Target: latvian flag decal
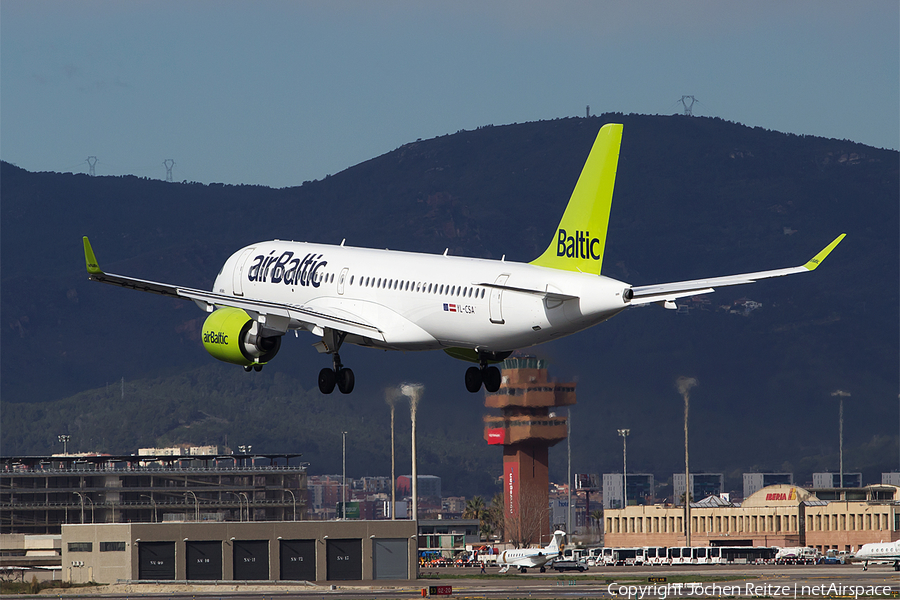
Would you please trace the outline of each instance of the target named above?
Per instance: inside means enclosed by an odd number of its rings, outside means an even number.
[[[447,312],[457,312],[457,305],[455,304],[450,304],[444,303],[443,306],[443,310]]]

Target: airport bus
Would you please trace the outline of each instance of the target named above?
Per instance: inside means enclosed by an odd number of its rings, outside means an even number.
[[[721,562],[724,564],[765,564],[774,562],[777,550],[772,547],[730,546],[723,546],[719,548],[721,556]]]
[[[641,548],[620,548],[614,549],[615,563],[617,565],[623,565],[630,566],[635,565],[639,566],[645,564],[645,559],[644,548],[640,547]]]
[[[644,556],[645,564],[654,565],[668,565],[669,561],[666,547],[644,547]]]

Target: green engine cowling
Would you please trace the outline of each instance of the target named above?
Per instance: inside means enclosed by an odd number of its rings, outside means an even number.
[[[251,318],[244,310],[230,307],[221,307],[212,312],[202,326],[202,339],[205,349],[215,358],[222,361],[247,367],[264,364],[273,358],[281,347],[281,336],[262,336],[258,334],[260,324]]]

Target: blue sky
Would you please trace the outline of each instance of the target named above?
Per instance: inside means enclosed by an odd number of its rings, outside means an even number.
[[[0,5],[0,158],[32,171],[88,172],[87,156],[97,156],[97,175],[130,174],[165,179],[164,159],[174,159],[174,180],[290,186],[332,174],[410,142],[482,126],[541,120],[603,112],[670,114],[680,111],[682,94],[697,97],[694,113],[785,132],[846,139],[883,148],[900,149],[900,4],[896,0],[684,1],[637,0],[625,2],[215,1],[1,0]]]

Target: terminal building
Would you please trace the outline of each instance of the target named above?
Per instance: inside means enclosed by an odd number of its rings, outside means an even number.
[[[823,552],[830,549],[856,551],[863,543],[900,540],[900,487],[882,484],[851,490],[842,490],[834,500],[824,500],[812,491],[789,485],[775,485],[760,489],[737,506],[715,495],[690,505],[691,546],[746,546],[813,547]],[[684,508],[667,505],[652,505],[606,510],[604,516],[605,544],[612,547],[685,546]]]

